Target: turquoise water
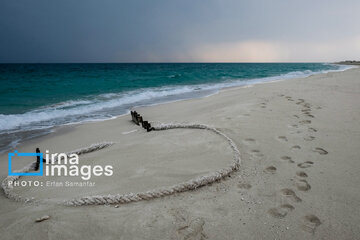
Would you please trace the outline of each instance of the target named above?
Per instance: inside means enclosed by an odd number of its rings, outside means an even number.
[[[199,97],[214,93],[221,88],[298,77],[303,77],[322,72],[343,70],[344,67],[336,65],[317,63],[180,63],[173,64],[167,63],[159,64],[152,64],[0,64],[0,149],[15,145],[20,141],[41,134],[55,126],[64,124],[94,120],[108,119],[125,113],[131,108],[135,106],[151,104],[188,98]]]

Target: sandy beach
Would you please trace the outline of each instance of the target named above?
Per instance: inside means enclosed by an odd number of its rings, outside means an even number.
[[[360,193],[359,189],[360,179],[360,68],[354,68],[346,71],[315,75],[310,77],[227,89],[209,97],[181,101],[136,109],[143,117],[154,125],[165,123],[204,124],[217,129],[233,140],[240,152],[241,161],[239,169],[224,179],[198,189],[146,201],[123,204],[80,206],[64,206],[64,201],[89,195],[123,194],[141,192],[173,185],[206,175],[230,165],[233,161],[233,151],[224,139],[210,131],[199,129],[176,129],[148,132],[133,123],[129,114],[111,120],[61,127],[49,135],[26,142],[17,147],[18,152],[33,152],[36,147],[55,152],[66,152],[103,142],[113,142],[112,146],[80,156],[80,164],[95,165],[112,165],[114,173],[111,177],[91,177],[94,186],[57,187],[53,186],[33,187],[15,187],[13,192],[32,201],[27,203],[9,200],[2,191],[0,195],[0,239],[322,239],[356,239],[360,234]],[[84,181],[76,177],[37,177],[25,176],[20,180],[49,182]],[[6,179],[8,166],[7,153],[0,156],[0,179]],[[32,161],[13,162],[13,169],[19,169]],[[45,215],[51,216],[48,220],[37,223],[36,219]]]

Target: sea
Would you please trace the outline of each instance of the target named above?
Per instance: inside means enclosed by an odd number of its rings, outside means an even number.
[[[0,152],[13,150],[17,145],[23,141],[47,134],[60,125],[73,124],[110,119],[128,113],[133,107],[158,104],[185,99],[209,96],[224,88],[249,85],[294,78],[299,78],[322,73],[347,70],[349,66],[324,63],[109,63],[103,64],[0,64]]]

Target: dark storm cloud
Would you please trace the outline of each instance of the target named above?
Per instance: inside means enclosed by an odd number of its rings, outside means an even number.
[[[261,1],[193,0],[155,1],[71,0],[54,1],[38,0],[0,0],[0,62],[101,62],[166,61],[259,61],[263,60],[286,61],[320,61],[354,57],[360,55],[360,47],[357,43],[360,38],[360,29],[357,17],[360,7],[359,1],[306,1],[265,0]]]

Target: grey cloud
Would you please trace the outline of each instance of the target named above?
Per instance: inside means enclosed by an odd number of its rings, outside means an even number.
[[[60,0],[53,1],[39,0],[1,0],[0,5],[0,62],[128,62],[159,61],[196,61],[204,57],[193,55],[193,50],[199,47],[212,45],[256,41],[287,44],[306,42],[306,46],[311,48],[310,41],[317,45],[323,42],[331,47],[333,42],[352,42],[360,36],[360,28],[357,22],[357,14],[360,10],[360,1],[343,1],[321,0],[317,1],[253,0],[240,1],[236,0],[176,0],[172,1],[158,0],[151,1],[129,0],[124,1],[106,0]],[[351,52],[351,48],[358,49],[351,45],[344,46],[344,52]],[[291,51],[293,55],[285,59],[296,59],[298,53]],[[340,57],[339,51],[334,49],[333,58]],[[320,59],[309,54],[308,61]],[[330,57],[333,49],[328,47]]]

